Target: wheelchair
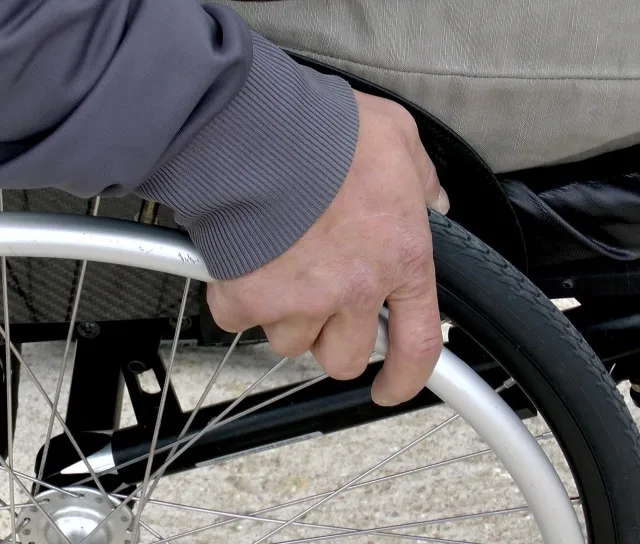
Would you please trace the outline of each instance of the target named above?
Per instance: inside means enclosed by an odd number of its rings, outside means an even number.
[[[628,544],[640,542],[640,436],[620,391],[640,407],[640,146],[578,162],[496,175],[462,139],[434,117],[382,88],[316,61],[293,55],[298,62],[347,78],[355,89],[397,100],[411,112],[452,204],[448,218],[430,211],[438,288],[446,345],[433,377],[415,400],[387,409],[370,402],[370,386],[386,352],[386,314],[381,309],[378,342],[366,373],[346,383],[329,379],[308,359],[298,363],[282,359],[265,369],[265,337],[259,327],[237,335],[220,330],[207,311],[203,285],[209,278],[197,251],[166,209],[132,196],[117,200],[83,200],[51,190],[3,191],[0,233],[4,306],[0,435],[5,542],[41,543],[230,542],[469,542],[465,526],[476,535],[474,542],[518,542]],[[471,451],[412,467],[391,468],[406,451],[436,442],[438,432],[455,440],[463,422],[472,428]],[[348,437],[371,425],[400,440],[383,457],[369,459],[387,446],[358,441],[358,453],[369,462],[365,470],[344,473],[342,448]],[[272,475],[276,453],[304,458],[317,448],[324,448],[309,476],[318,487],[288,487]],[[218,380],[233,364],[236,349],[246,349],[262,373],[228,398],[210,399]],[[186,407],[176,383],[182,357],[200,351],[222,355],[201,368],[203,377],[191,406]],[[437,497],[444,478],[484,484],[465,494],[482,505],[471,511]],[[36,344],[61,355],[56,381],[44,383],[27,359]],[[237,493],[230,510],[217,505],[230,492],[222,480],[241,478],[244,468],[252,485]],[[39,419],[44,427],[26,447],[29,455],[18,457],[21,424]],[[204,490],[202,497],[184,497],[171,482],[191,472]],[[495,517],[514,516],[510,527],[524,536],[491,533]],[[19,398],[27,382],[40,395],[40,409]],[[162,521],[167,511],[194,517],[190,525]],[[515,498],[515,506],[496,508],[491,503],[498,494]],[[411,421],[412,437],[393,430],[393,421]],[[493,456],[496,468],[486,474],[475,462]],[[550,299],[573,299],[573,307],[561,313]],[[134,417],[123,422],[123,398],[127,397]],[[360,493],[356,508],[344,506],[346,495]],[[442,417],[434,426],[425,424],[427,412]],[[271,503],[271,483],[282,493]],[[376,503],[385,516],[370,514]]]

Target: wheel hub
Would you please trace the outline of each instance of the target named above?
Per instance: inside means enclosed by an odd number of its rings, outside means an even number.
[[[66,542],[60,534],[61,531],[72,544],[79,544],[105,519],[113,509],[100,492],[94,489],[81,487],[66,488],[77,496],[68,495],[54,490],[49,490],[39,494],[36,498],[42,508],[55,523],[60,531],[58,532],[44,514],[34,505],[25,507],[20,510],[16,525],[21,542],[32,544],[62,544]],[[133,512],[127,507],[123,507],[117,515],[113,516],[92,535],[84,544],[131,544],[132,534],[129,529],[133,519]]]

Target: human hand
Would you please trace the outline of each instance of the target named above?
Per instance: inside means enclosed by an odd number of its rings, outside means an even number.
[[[274,350],[283,355],[294,356],[309,350],[330,376],[336,379],[353,379],[365,370],[376,340],[378,312],[386,299],[389,311],[389,354],[372,387],[372,399],[380,405],[393,405],[410,399],[424,387],[437,361],[442,345],[430,232],[425,204],[444,213],[448,210],[448,198],[441,188],[433,165],[421,143],[414,120],[404,108],[388,100],[356,92],[360,118],[359,138],[351,168],[339,192],[327,210],[297,243],[278,258],[252,273],[237,279],[213,283],[208,286],[208,304],[218,325],[224,329],[238,332],[257,325],[262,326]]]

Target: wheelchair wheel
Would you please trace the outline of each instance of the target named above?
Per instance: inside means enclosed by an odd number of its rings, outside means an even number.
[[[197,365],[203,378],[189,410],[181,403],[179,382],[181,362],[194,356],[195,348],[179,348],[179,341],[189,335],[185,312],[193,281],[209,279],[199,256],[183,233],[103,218],[0,213],[0,248],[6,316],[1,336],[24,347],[13,352],[22,373],[21,389],[8,396],[7,403],[25,390],[27,380],[44,401],[39,410],[22,402],[10,455],[0,460],[5,479],[0,486],[0,525],[7,536],[4,542],[118,544],[178,542],[340,542],[355,543],[420,541],[459,544],[483,542],[635,544],[640,540],[640,437],[628,410],[599,360],[561,313],[524,277],[484,244],[444,217],[431,213],[440,306],[450,325],[448,344],[427,387],[417,398],[396,408],[381,408],[370,403],[369,388],[379,367],[384,336],[364,376],[348,382],[331,381],[308,359],[295,364],[283,359],[264,371],[267,358],[259,347],[239,348],[239,334],[217,365]],[[7,282],[6,263],[22,259],[83,259],[186,277],[180,307],[164,360],[154,358],[167,335],[163,324],[150,319],[100,323],[77,319],[85,268],[81,265],[69,322],[63,325],[65,345],[52,345],[64,359],[50,384],[38,376],[37,365],[28,363],[29,343],[54,339],[59,328],[10,322],[15,296]],[[124,379],[136,419],[121,425],[110,413],[106,419],[97,405],[109,387],[108,366]],[[238,362],[233,360],[240,349],[250,350],[259,378],[229,378],[233,386],[209,405],[212,391]],[[451,504],[438,490],[458,482],[463,490]],[[140,376],[152,367],[158,389],[146,391]],[[414,467],[401,461],[410,450],[427,460]],[[444,440],[472,451],[437,453]],[[114,295],[118,288],[116,275],[109,294],[113,304],[129,303]],[[511,518],[508,528],[495,533],[496,518]],[[478,433],[463,433],[464,420]],[[14,384],[8,364],[4,383]],[[192,486],[184,489],[184,479],[193,475]],[[373,440],[363,430],[375,428]],[[80,381],[87,389],[77,396]],[[508,507],[497,499],[514,500]]]

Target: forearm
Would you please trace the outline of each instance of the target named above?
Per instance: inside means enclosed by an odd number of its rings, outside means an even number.
[[[28,14],[19,0],[2,0],[0,14],[0,138],[0,188],[57,187],[80,196],[137,194],[170,206],[204,256],[210,272],[217,278],[231,278],[249,273],[283,253],[301,237],[330,204],[349,170],[358,135],[358,113],[352,91],[343,80],[318,74],[296,64],[272,44],[252,33],[234,12],[212,4],[202,8],[195,0],[100,0],[31,2],[34,10]]]
[[[2,0],[0,6],[0,187],[57,187],[82,197],[101,193],[124,194],[134,189],[162,164],[176,154],[211,118],[224,109],[241,88],[250,69],[252,48],[249,31],[243,20],[228,8],[210,6],[206,12],[196,0]]]
[[[206,260],[210,272],[215,278],[228,279],[249,273],[283,253],[300,238],[332,202],[350,168],[358,136],[358,110],[353,93],[345,81],[335,77],[325,76],[296,64],[280,50],[260,36],[253,34],[254,51],[252,68],[243,88],[227,109],[210,122],[173,161],[162,167],[136,191],[143,197],[165,203],[175,210],[177,221],[185,226]]]

